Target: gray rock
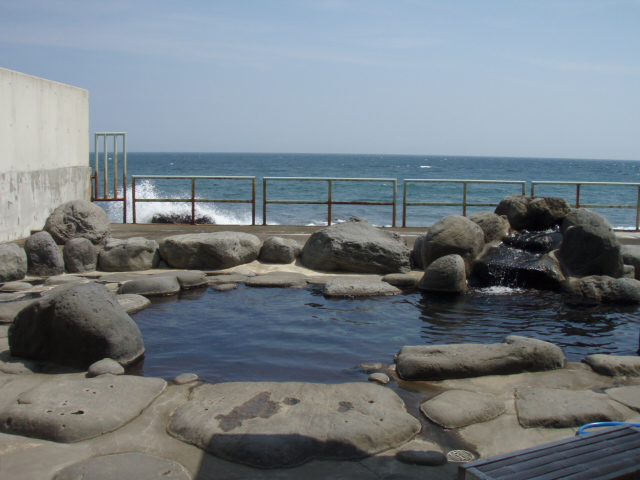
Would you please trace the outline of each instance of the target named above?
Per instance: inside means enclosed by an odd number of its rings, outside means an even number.
[[[120,286],[117,292],[119,294],[134,294],[148,296],[158,296],[175,294],[180,291],[180,285],[175,275],[164,274],[162,275],[154,275],[126,282]]]
[[[28,237],[25,243],[25,250],[27,258],[28,270],[28,274],[34,276],[47,277],[49,276],[60,275],[64,273],[64,262],[62,254],[54,240],[48,232],[39,232]]]
[[[251,277],[256,275],[256,273],[248,267],[241,266],[236,268],[235,268],[231,274],[238,275],[247,277]]]
[[[383,277],[382,281],[390,284],[396,287],[400,288],[415,287],[420,279],[412,275],[408,274],[388,274]]]
[[[240,283],[244,283],[248,277],[244,275],[234,274],[230,274],[228,275],[216,275],[207,277],[207,281],[209,285],[223,284]]]
[[[564,367],[566,359],[560,348],[548,342],[513,335],[505,338],[502,343],[485,345],[475,344],[461,344],[422,346],[404,346],[395,357],[398,376],[405,380],[420,380],[429,381],[475,377],[487,375],[504,375],[529,372],[552,370]]]
[[[98,260],[98,252],[94,245],[89,239],[80,237],[69,240],[63,247],[63,258],[65,263],[65,267],[68,273],[82,273],[95,271]]]
[[[378,372],[371,374],[368,378],[369,381],[377,383],[383,385],[387,385],[390,381],[390,380],[389,376],[383,373]]]
[[[360,273],[407,273],[410,269],[410,251],[400,236],[394,233],[378,229],[366,220],[358,217],[353,217],[347,221],[327,227],[313,233],[305,244],[300,258],[303,265],[308,268],[323,271],[340,271]]]
[[[632,278],[632,279],[636,277],[635,271],[635,267],[631,265],[626,265],[625,263],[624,268],[623,278]]]
[[[325,285],[323,292],[324,295],[330,297],[354,297],[367,296],[396,295],[402,293],[401,290],[385,282],[377,281],[378,282],[337,279],[330,279]]]
[[[37,360],[48,361],[63,365],[85,369],[93,363],[104,358],[111,358],[123,365],[129,364],[140,358],[144,352],[142,336],[136,324],[103,285],[92,282],[69,287],[39,300],[24,308],[15,318],[9,330],[9,344],[12,355]]]
[[[177,385],[182,385],[192,383],[199,381],[199,379],[198,375],[191,373],[187,373],[179,375],[172,381]]]
[[[207,275],[201,271],[180,271],[176,272],[157,274],[162,275],[172,276],[176,278],[182,290],[183,289],[188,289],[201,287],[209,284]]]
[[[518,230],[527,230],[532,231],[545,230],[561,223],[564,218],[571,212],[571,207],[564,199],[553,197],[536,197],[520,195],[509,195],[499,203],[495,210],[496,215],[505,215],[513,229]]]
[[[156,268],[160,261],[159,247],[155,240],[151,240],[141,237],[132,237],[125,240],[109,238],[99,255],[98,265],[101,270],[109,272],[123,272],[145,270]]]
[[[517,415],[520,425],[526,428],[563,428],[578,427],[591,422],[620,421],[624,419],[621,413],[606,402],[601,396],[590,391],[563,390],[551,388],[538,388],[526,387],[516,389],[515,394]]]
[[[32,289],[33,285],[26,282],[13,281],[5,283],[0,288],[0,292],[23,292]]]
[[[212,233],[202,233],[171,236],[164,239],[160,244],[160,252],[163,259],[173,268],[206,270],[207,269],[224,269],[252,262],[258,258],[262,242],[254,235],[241,232],[214,232]]]
[[[640,386],[636,385],[607,389],[605,393],[612,399],[636,411],[640,412]]]
[[[46,221],[44,228],[45,231],[49,232],[57,243],[63,245],[73,238],[86,238],[91,241],[94,245],[104,243],[110,235],[110,220],[108,214],[100,207],[90,202],[83,200],[77,200],[65,203],[56,208]]]
[[[582,361],[590,366],[594,371],[603,375],[612,376],[621,376],[640,377],[640,357],[636,356],[622,356],[595,354],[586,356]]]
[[[459,390],[449,390],[438,395],[422,404],[421,411],[433,422],[447,429],[459,428],[493,419],[505,412],[506,408],[503,402],[490,395],[475,392]]]
[[[470,275],[474,262],[484,247],[484,233],[480,226],[465,217],[458,215],[453,215],[443,218],[436,222],[429,230],[422,244],[422,262],[425,269],[433,262],[439,258],[447,255],[456,254],[461,256],[465,263],[466,277]]]
[[[591,224],[580,224],[568,228],[564,234],[564,238],[557,255],[563,267],[571,274],[577,276],[604,275],[616,278],[623,277],[624,271],[620,243],[612,230],[604,226],[595,226]]]
[[[425,291],[451,293],[459,294],[468,291],[468,287],[466,277],[466,267],[463,259],[460,255],[454,254],[450,254],[436,259],[426,268],[423,276],[418,285],[419,289]]]
[[[413,249],[411,253],[411,262],[413,267],[420,270],[424,269],[422,258],[422,246],[427,235],[429,231],[427,231],[420,234],[416,239],[414,243]]]
[[[640,245],[621,245],[621,251],[623,262],[626,266],[634,266],[634,278],[640,279]]]
[[[266,274],[247,278],[245,281],[246,286],[259,287],[290,287],[305,288],[307,284],[305,275],[297,273],[277,272],[275,273]]]
[[[497,214],[490,211],[482,211],[467,216],[469,219],[480,226],[484,233],[485,239],[485,243],[498,242],[502,240],[509,235],[510,225],[506,216]]]
[[[320,384],[287,382],[283,383],[266,383],[232,383],[206,384],[194,389],[191,400],[175,410],[167,430],[173,436],[199,447],[220,458],[260,468],[294,467],[312,459],[359,459],[402,444],[412,438],[420,429],[420,422],[406,411],[403,401],[390,389],[370,383]]]
[[[125,372],[124,368],[119,363],[112,359],[106,358],[96,362],[89,366],[88,371],[88,377],[96,377],[102,375],[108,374],[115,375],[123,375]]]
[[[445,465],[448,461],[446,455],[441,452],[435,451],[404,450],[403,450],[396,453],[396,459],[401,462],[412,465],[431,466],[440,466]]]
[[[221,291],[221,292],[233,290],[238,288],[238,284],[232,283],[230,284],[213,284],[211,288],[217,291]]]
[[[474,278],[483,285],[496,286],[494,285],[557,291],[563,288],[565,277],[559,264],[553,255],[519,249],[503,243],[487,248],[476,262],[473,272]]]
[[[184,466],[174,461],[142,453],[122,453],[91,458],[64,468],[54,475],[53,480],[107,480],[124,479],[147,480],[192,480],[191,476]]]
[[[288,264],[294,262],[301,253],[302,251],[302,246],[296,240],[277,237],[271,237],[266,239],[260,251],[258,259],[259,261],[267,263]]]
[[[113,273],[100,276],[97,280],[102,283],[113,283],[122,284],[128,281],[140,279],[146,276],[143,274],[132,272],[127,273]]]
[[[76,442],[92,438],[119,428],[137,417],[166,387],[166,383],[163,379],[132,376],[103,375],[93,378],[83,378],[59,379],[41,384],[20,394],[13,402],[0,408],[0,431],[5,433],[64,443]]]
[[[145,308],[151,304],[150,300],[144,296],[136,294],[122,294],[117,296],[117,300],[120,305],[128,314],[136,312],[141,310]]]
[[[570,213],[564,218],[561,224],[561,232],[564,234],[571,226],[588,224],[597,227],[603,227],[606,229],[612,229],[612,228],[608,220],[604,216],[593,210],[586,208],[579,208],[575,209],[572,209]]]
[[[578,279],[572,277],[564,286],[566,293],[577,301],[600,302],[608,303],[631,304],[640,303],[640,281],[632,278],[613,278],[606,276],[589,276]]]
[[[25,277],[27,270],[27,256],[24,250],[15,243],[0,244],[0,282],[6,282],[20,280]]]

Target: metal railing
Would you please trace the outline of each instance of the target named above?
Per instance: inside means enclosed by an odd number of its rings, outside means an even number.
[[[140,202],[165,202],[169,203],[186,202],[191,203],[191,224],[195,224],[196,218],[195,208],[197,203],[250,203],[252,212],[252,225],[256,225],[256,177],[248,176],[186,176],[132,175],[132,199],[133,223],[136,223],[136,204]],[[209,199],[196,197],[196,180],[236,180],[251,181],[251,199]],[[191,198],[136,198],[136,181],[141,179],[158,180],[191,180]]]
[[[119,201],[123,203],[123,223],[126,223],[127,215],[127,157],[126,136],[126,132],[96,132],[94,138],[95,166],[91,178],[91,199],[93,202],[100,201]],[[113,195],[110,195],[109,178],[109,144],[108,139],[112,140],[113,180]],[[102,138],[103,168],[103,189],[102,196],[99,196],[100,177],[99,157],[99,138]],[[119,197],[119,179],[120,173],[118,139],[122,139],[122,157],[123,162],[122,171],[122,176],[123,194]]]
[[[462,215],[466,217],[467,211],[467,207],[495,207],[499,203],[472,203],[468,202],[468,185],[473,184],[494,184],[517,185],[521,186],[521,194],[526,195],[526,181],[479,180],[438,179],[437,179],[404,179],[403,198],[402,227],[406,227],[407,207],[412,206],[434,206],[439,207],[462,206]],[[463,184],[463,197],[462,202],[408,202],[408,186],[413,183],[452,184]]]
[[[569,186],[576,186],[576,191],[575,202],[571,205],[575,208],[589,208],[612,209],[636,209],[636,221],[635,230],[640,231],[640,183],[610,182],[577,182],[555,181],[531,181],[531,195],[535,196],[535,187],[542,185]],[[624,187],[633,187],[637,189],[636,204],[611,205],[582,203],[581,199],[582,187],[584,186]]]
[[[392,206],[392,227],[396,226],[397,181],[397,179],[385,178],[344,178],[322,177],[263,177],[263,225],[267,225],[267,204],[274,204],[320,205],[327,205],[328,210],[327,217],[327,225],[331,225],[333,205],[361,205]],[[311,200],[307,201],[289,200],[268,200],[267,182],[275,182],[277,181],[319,181],[328,183],[327,200]],[[393,202],[364,201],[338,201],[333,199],[333,184],[336,182],[376,182],[385,184],[390,182],[393,189]]]

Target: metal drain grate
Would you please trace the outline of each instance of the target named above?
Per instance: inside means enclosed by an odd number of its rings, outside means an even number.
[[[453,450],[447,453],[447,458],[449,462],[463,463],[468,462],[475,460],[475,456],[471,452],[464,450]]]

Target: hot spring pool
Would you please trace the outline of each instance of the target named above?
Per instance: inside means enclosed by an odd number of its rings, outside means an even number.
[[[561,295],[550,292],[516,290],[501,288],[478,289],[461,296],[445,296],[420,293],[410,293],[397,296],[347,299],[325,299],[319,286],[306,289],[254,288],[241,285],[235,290],[221,292],[209,288],[187,291],[175,296],[154,299],[152,305],[132,316],[142,331],[146,349],[144,361],[136,367],[141,374],[169,379],[183,373],[196,373],[203,381],[304,381],[330,383],[364,380],[359,364],[377,362],[392,364],[394,355],[405,345],[423,345],[457,343],[498,343],[511,334],[527,336],[554,343],[561,347],[570,361],[579,361],[588,354],[635,355],[638,349],[639,306],[600,305],[596,306],[580,306],[565,303]]]

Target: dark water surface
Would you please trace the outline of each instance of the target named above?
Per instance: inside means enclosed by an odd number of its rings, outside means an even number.
[[[241,285],[237,290],[221,292],[206,288],[154,300],[151,306],[132,316],[143,333],[146,350],[144,362],[140,367],[145,375],[170,379],[182,373],[196,373],[204,381],[306,381],[332,383],[363,380],[367,378],[357,366],[362,363],[381,362],[392,364],[394,355],[405,345],[424,345],[462,343],[498,343],[512,333],[551,342],[560,346],[570,361],[577,361],[592,353],[635,355],[638,349],[639,306],[582,306],[567,304],[559,293],[516,290],[499,287],[475,290],[464,296],[446,296],[410,293],[397,296],[360,299],[326,299],[317,287],[306,289],[252,288]]]

